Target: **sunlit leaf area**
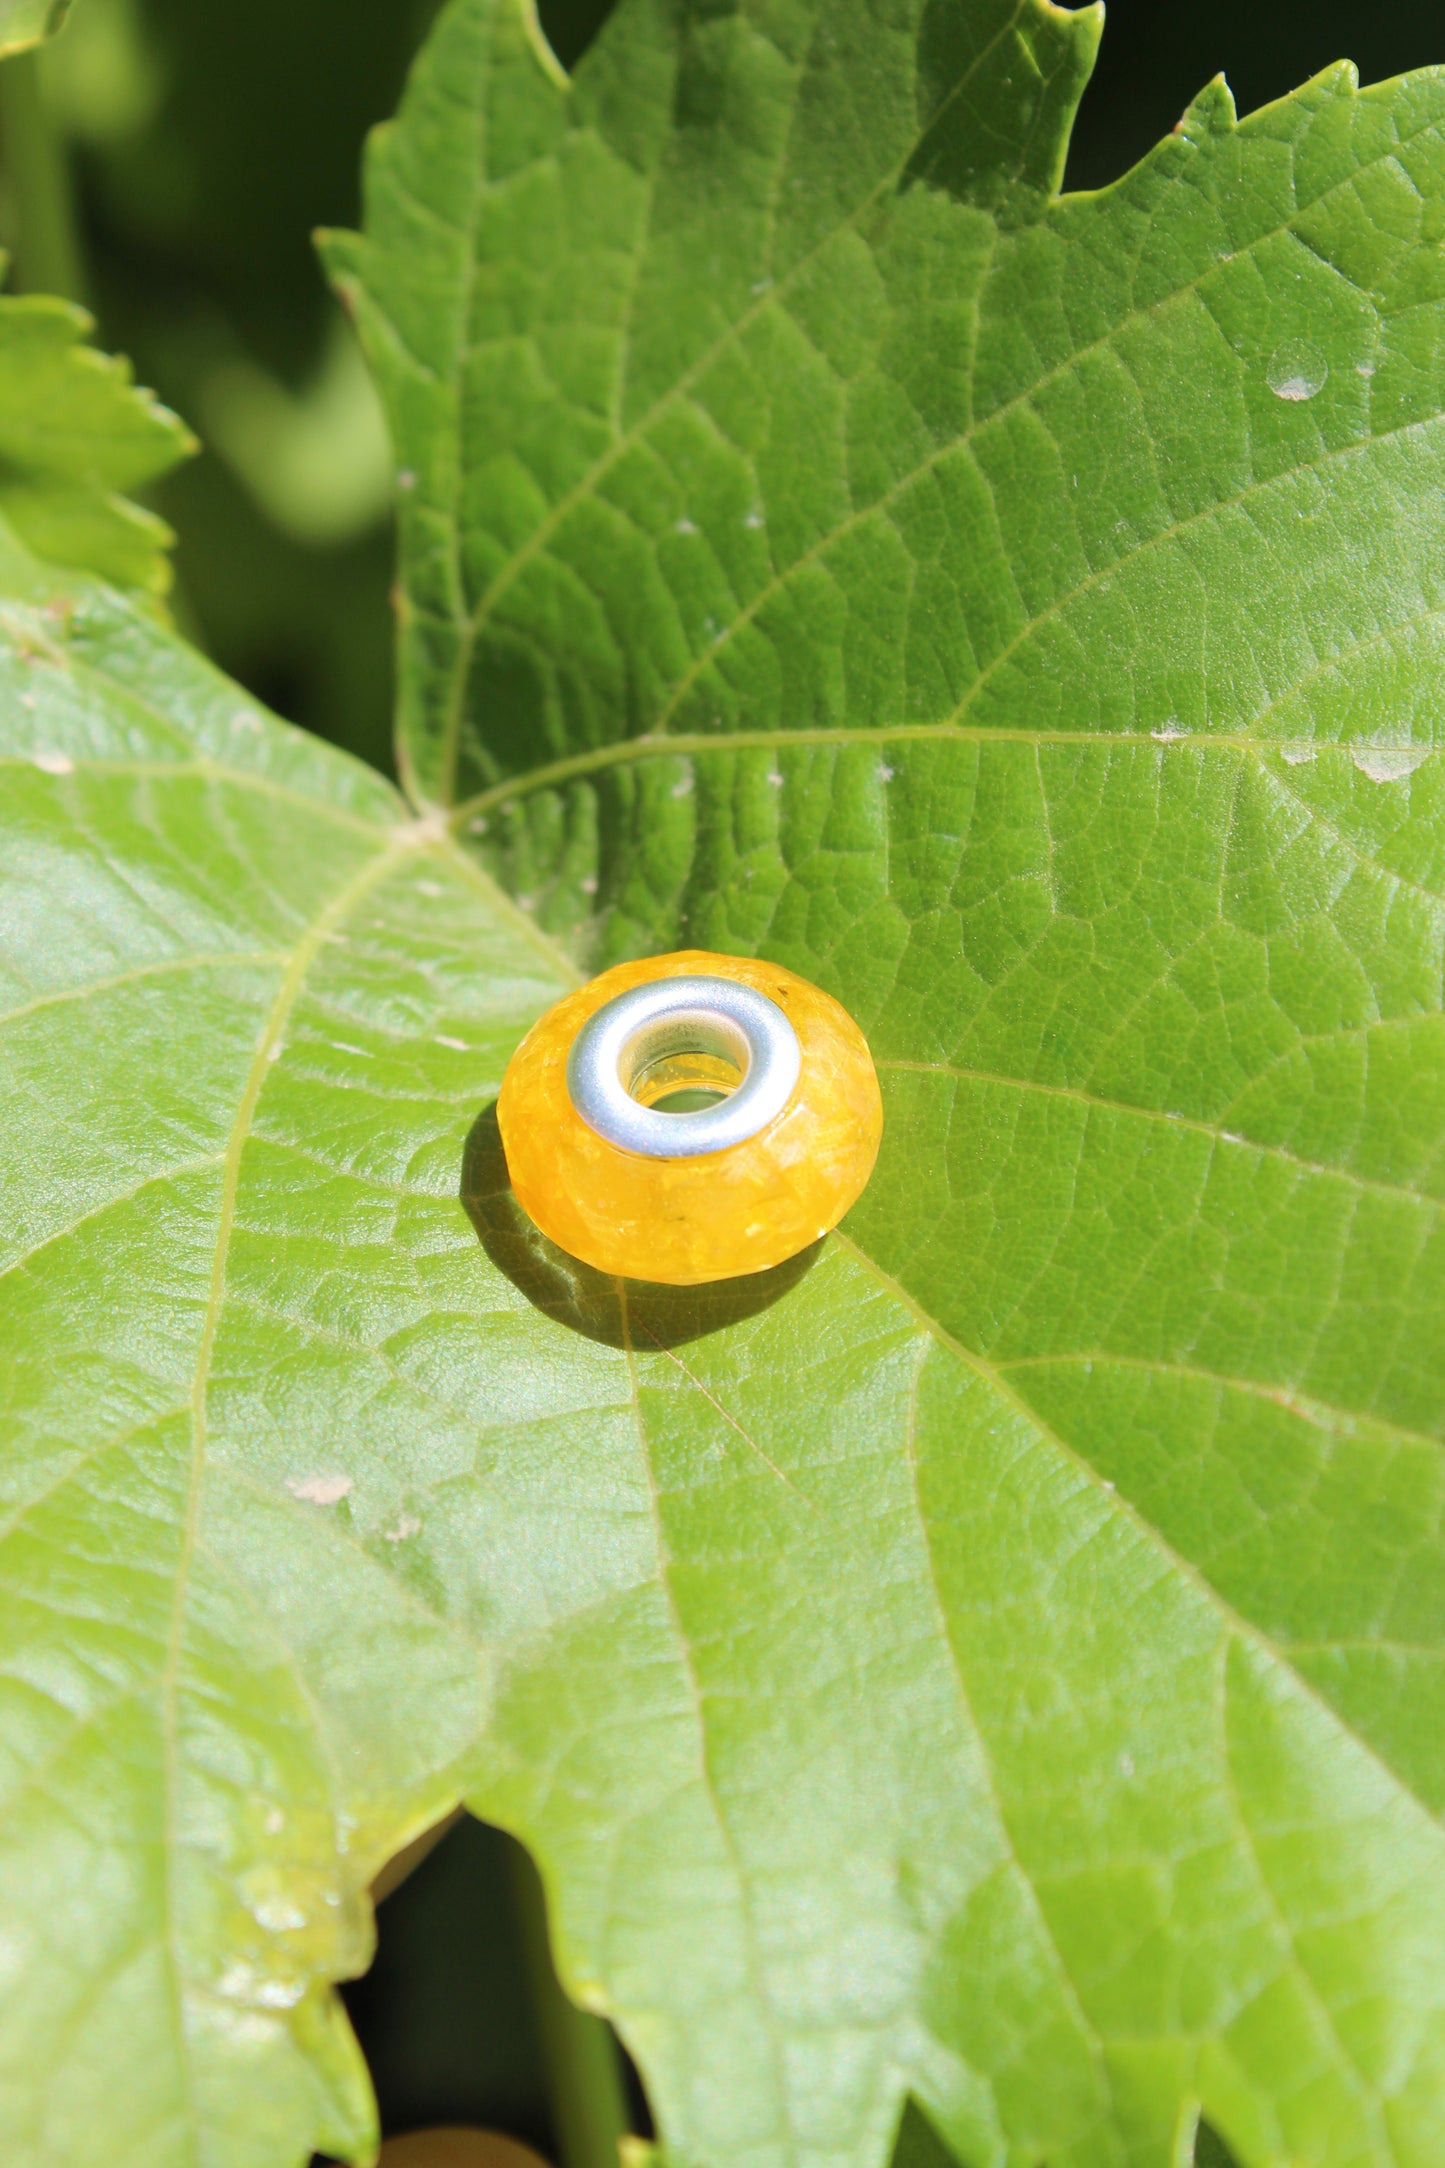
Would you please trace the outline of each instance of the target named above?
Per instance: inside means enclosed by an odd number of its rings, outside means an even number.
[[[1445,2128],[1445,26],[1425,4],[1065,8],[1032,0],[445,0],[0,0],[0,1648],[0,2168],[1316,2168],[1440,2168]],[[884,1103],[877,1170],[841,1224],[771,1269],[689,1286],[603,1275],[544,1236],[513,1190],[497,1097],[515,1049],[547,1009],[610,967],[696,949],[801,975],[865,1033]]]

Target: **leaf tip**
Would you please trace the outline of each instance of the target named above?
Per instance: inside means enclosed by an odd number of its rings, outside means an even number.
[[[1200,145],[1210,138],[1230,135],[1238,129],[1237,103],[1223,72],[1215,75],[1192,100],[1173,130],[1173,135],[1193,145]]]

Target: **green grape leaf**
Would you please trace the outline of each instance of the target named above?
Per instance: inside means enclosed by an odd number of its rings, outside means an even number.
[[[26,50],[54,35],[63,27],[70,10],[71,0],[0,0],[0,58]]]
[[[0,562],[4,906],[3,1354],[6,1449],[0,1474],[0,1959],[0,2154],[17,2168],[85,2163],[292,2163],[317,2149],[366,2158],[374,2116],[363,2067],[326,1983],[367,1960],[367,1883],[383,1860],[457,1795],[459,1755],[474,1745],[492,1671],[477,1621],[437,1591],[414,1501],[460,1479],[488,1424],[429,1370],[452,1339],[499,1393],[528,1396],[524,1298],[510,1290],[512,1358],[493,1348],[495,1295],[455,1191],[471,1109],[532,1014],[567,982],[555,956],[442,834],[415,822],[380,776],[268,717],[147,617],[105,591],[56,592],[13,546]],[[350,1335],[379,1329],[382,1384],[347,1408]],[[303,1284],[323,1301],[326,1281],[361,1291],[364,1314],[285,1318]]]
[[[35,556],[158,597],[169,589],[171,532],[163,520],[125,495],[158,479],[196,448],[183,424],[148,393],[134,386],[128,362],[101,353],[85,342],[94,326],[84,310],[56,298],[31,295],[0,298],[0,514]]]
[[[325,1984],[364,1961],[370,1874],[458,1796],[529,1843],[547,1879],[564,1977],[638,2055],[671,2158],[703,2168],[879,2168],[892,2144],[986,2168],[1179,2168],[1201,2112],[1246,2168],[1426,2168],[1445,2120],[1445,1574],[1442,1570],[1445,777],[1438,741],[1445,80],[1431,73],[1366,94],[1341,70],[1240,127],[1217,87],[1145,166],[1099,197],[1052,197],[1098,22],[1031,1],[718,7],[626,0],[569,87],[512,0],[457,0],[374,156],[367,239],[330,246],[390,405],[403,482],[403,748],[414,808],[354,763],[271,722],[124,602],[0,563],[5,1015],[0,1608],[0,2132],[24,2167],[265,2168],[369,2148],[366,2085]],[[870,1032],[889,1123],[877,1177],[842,1232],[774,1277],[688,1293],[602,1282],[547,1248],[509,1198],[490,1102],[526,1021],[595,960],[685,941],[776,956],[837,991]]]

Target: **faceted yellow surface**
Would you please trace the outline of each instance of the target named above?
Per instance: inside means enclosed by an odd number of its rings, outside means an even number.
[[[515,1195],[542,1231],[569,1253],[610,1274],[685,1286],[755,1272],[787,1260],[836,1225],[863,1189],[872,1171],[882,1134],[882,1098],[865,1038],[834,998],[778,965],[700,951],[686,951],[617,966],[559,1002],[533,1028],[514,1055],[504,1078],[497,1113]],[[574,1112],[565,1073],[572,1042],[590,1015],[616,996],[641,984],[694,973],[731,978],[766,994],[790,1017],[803,1057],[798,1085],[781,1113],[757,1136],[724,1152],[676,1160],[649,1159],[623,1152],[600,1137]]]

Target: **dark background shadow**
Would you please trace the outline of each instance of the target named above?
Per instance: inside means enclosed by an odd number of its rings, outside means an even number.
[[[521,1207],[512,1189],[494,1103],[483,1110],[467,1135],[460,1198],[489,1258],[539,1311],[586,1337],[614,1347],[652,1343],[665,1349],[678,1346],[734,1325],[771,1307],[806,1275],[821,1252],[821,1241],[768,1271],[686,1288],[629,1279],[622,1282],[570,1256],[540,1231]]]

